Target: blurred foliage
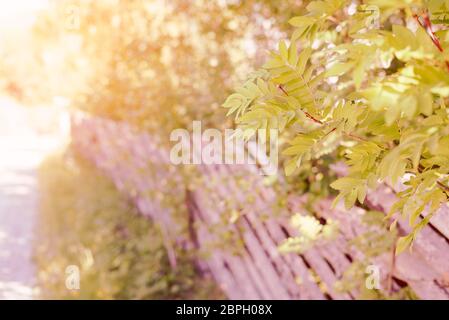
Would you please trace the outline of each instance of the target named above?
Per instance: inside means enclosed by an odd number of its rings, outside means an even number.
[[[319,220],[312,216],[301,215],[300,213],[297,213],[291,217],[291,223],[292,227],[298,230],[299,236],[286,239],[279,247],[279,251],[282,253],[290,253],[288,252],[302,253],[321,242],[334,240],[338,234],[338,221],[334,221],[330,219],[323,226]]]
[[[128,121],[156,134],[164,141],[168,141],[168,134],[172,129],[182,127],[189,128],[193,119],[201,119],[205,126],[223,127],[232,125],[232,121],[223,121],[224,115],[219,105],[230,92],[234,83],[240,79],[256,65],[262,62],[268,49],[283,35],[282,30],[273,27],[277,16],[284,18],[302,10],[302,1],[284,1],[280,6],[278,1],[174,0],[131,1],[109,0],[82,1],[59,1],[54,3],[53,9],[41,16],[35,27],[35,37],[45,43],[66,47],[67,63],[73,70],[64,74],[64,81],[69,89],[60,91],[68,95],[74,106],[97,115]]]
[[[159,228],[146,218],[142,217],[126,198],[117,191],[112,183],[84,160],[68,151],[63,154],[54,155],[45,161],[39,170],[39,185],[41,192],[41,202],[35,254],[38,268],[38,281],[42,298],[107,299],[215,299],[224,298],[210,279],[199,275],[194,263],[194,252],[176,248],[178,265],[175,271],[171,268]],[[66,276],[65,270],[70,264],[80,267],[80,290],[68,290],[65,285]]]
[[[45,57],[63,57],[64,66],[52,65],[63,80],[49,90],[50,95],[67,97],[72,106],[97,116],[126,121],[152,133],[153,142],[168,143],[170,130],[181,127],[190,128],[192,120],[201,119],[203,127],[212,126],[218,128],[233,126],[231,120],[224,121],[224,111],[218,106],[230,92],[234,83],[263,61],[267,51],[283,34],[282,28],[273,27],[277,17],[287,18],[292,14],[303,10],[301,1],[286,1],[279,5],[278,1],[175,0],[171,1],[156,0],[148,1],[87,0],[83,1],[53,1],[51,9],[40,16],[34,29],[34,38],[40,45],[41,56],[39,61],[45,63]],[[184,189],[191,189],[195,174],[190,167],[173,174],[183,178],[183,183],[176,180],[177,188],[181,192],[165,191],[162,180],[157,190],[148,190],[149,197],[163,194],[163,206],[175,213],[177,223],[183,226],[187,217],[184,207],[178,205],[184,201]],[[161,170],[156,165],[148,164],[145,170]],[[72,253],[75,260],[77,253]]]
[[[366,284],[368,280],[367,271],[372,266],[376,266],[379,260],[380,262],[383,255],[390,254],[390,268],[395,269],[395,247],[398,235],[397,230],[388,231],[388,220],[384,220],[385,216],[383,212],[370,210],[364,213],[362,217],[362,223],[365,231],[349,241],[348,247],[356,250],[362,255],[358,259],[353,261],[345,271],[341,279],[334,284],[335,289],[342,292],[350,292],[355,293],[357,298],[365,300],[370,299],[405,300],[415,300],[419,298],[410,286],[401,282],[394,278],[394,270],[388,270],[387,277],[383,276],[383,282],[380,286],[385,290],[377,290],[369,289]]]
[[[21,102],[28,104],[39,103],[43,101],[48,101],[52,98],[48,95],[52,80],[49,74],[53,73],[53,80],[57,75],[48,70],[48,66],[42,63],[40,56],[43,52],[39,49],[38,40],[33,38],[30,34],[18,27],[6,26],[0,25],[0,37],[2,40],[0,47],[0,93],[5,94]]]

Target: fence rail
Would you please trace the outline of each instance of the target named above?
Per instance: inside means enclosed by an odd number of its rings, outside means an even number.
[[[194,177],[195,186],[184,186],[180,179],[179,168],[169,163],[169,151],[157,146],[148,134],[138,132],[128,124],[105,119],[76,116],[72,120],[72,144],[76,151],[91,161],[115,182],[117,187],[128,195],[135,203],[142,214],[161,224],[172,265],[176,266],[176,256],[174,246],[182,245],[186,248],[196,248],[202,253],[199,264],[205,272],[209,272],[229,299],[355,299],[355,292],[342,293],[334,289],[335,282],[341,279],[344,273],[354,260],[360,259],[363,255],[347,243],[367,230],[361,219],[364,210],[360,208],[346,210],[341,206],[331,209],[331,199],[325,199],[316,204],[315,211],[324,219],[333,219],[340,222],[339,235],[335,240],[317,245],[301,254],[280,254],[278,248],[279,244],[288,237],[296,235],[288,220],[293,212],[301,212],[307,195],[288,195],[288,206],[275,210],[278,194],[270,187],[265,185],[256,165],[197,165]],[[375,261],[380,269],[381,283],[386,284],[390,278],[395,289],[408,284],[421,299],[449,299],[449,207],[443,206],[417,238],[412,252],[406,252],[396,257],[393,264],[393,254],[386,253]],[[394,188],[385,186],[367,196],[367,203],[370,208],[386,212],[395,200]],[[187,216],[189,237],[181,237],[180,228],[172,211],[164,201],[167,194],[178,195]],[[232,223],[228,220],[230,207],[238,209],[239,215]],[[399,230],[407,231],[406,223],[399,222]]]

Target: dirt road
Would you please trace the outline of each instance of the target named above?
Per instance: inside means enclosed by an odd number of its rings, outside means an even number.
[[[32,299],[35,292],[35,269],[32,258],[33,240],[33,232],[37,215],[38,204],[37,175],[37,169],[40,163],[47,155],[60,146],[61,136],[39,133],[30,126],[29,109],[20,107],[9,101],[0,99],[0,299]]]

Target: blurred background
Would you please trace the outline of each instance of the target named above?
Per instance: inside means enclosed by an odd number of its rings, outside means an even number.
[[[213,298],[224,297],[209,279],[199,279],[190,255],[180,254],[182,268],[172,270],[158,230],[150,221],[137,215],[136,210],[97,169],[70,150],[70,115],[77,112],[124,121],[152,135],[163,144],[168,142],[169,132],[175,128],[190,128],[192,120],[202,119],[205,126],[220,128],[233,126],[220,106],[236,84],[263,63],[269,49],[273,49],[280,38],[284,37],[288,19],[304,11],[303,1],[247,0],[34,0],[2,1],[0,16],[0,299],[63,298]],[[74,262],[85,270],[82,281],[86,284],[81,291],[67,291],[65,269]],[[120,230],[126,230],[125,236],[116,236]]]

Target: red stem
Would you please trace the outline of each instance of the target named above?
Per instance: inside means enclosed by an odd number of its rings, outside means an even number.
[[[440,52],[444,52],[444,50],[439,40],[436,36],[432,29],[432,24],[427,13],[424,13],[422,18],[424,22],[421,22],[420,18],[421,17],[415,14],[413,16],[419,25],[423,28],[424,28],[434,44]],[[449,63],[446,59],[445,63],[448,70],[449,70]]]
[[[316,118],[311,115],[311,114],[304,110],[302,110],[307,117],[313,121],[319,124],[323,124],[323,122]],[[278,85],[278,87],[287,97],[288,95],[288,94],[285,90],[282,85]]]

